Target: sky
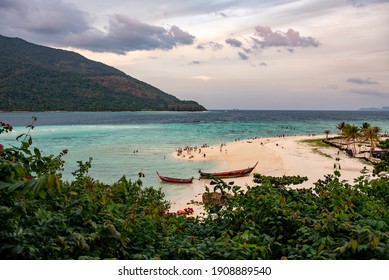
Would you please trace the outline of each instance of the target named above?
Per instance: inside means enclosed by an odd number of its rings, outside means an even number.
[[[9,37],[18,37],[33,43],[77,52],[90,59],[104,63],[119,69],[129,75],[152,85],[183,100],[194,100],[209,109],[329,110],[356,110],[362,107],[378,107],[389,106],[389,0],[182,0],[0,0],[0,34]]]

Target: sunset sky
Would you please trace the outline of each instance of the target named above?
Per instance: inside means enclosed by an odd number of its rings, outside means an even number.
[[[138,79],[153,85],[181,99],[197,101],[208,109],[350,109],[389,106],[389,0],[204,0],[47,0],[0,0],[0,35],[18,37],[37,44],[75,51],[91,59],[113,66]]]

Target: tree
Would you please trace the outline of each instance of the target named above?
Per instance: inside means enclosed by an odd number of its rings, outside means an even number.
[[[326,136],[326,139],[328,139],[328,135],[332,132],[329,130],[325,130],[324,132]]]
[[[369,140],[370,144],[370,154],[372,154],[376,145],[379,141],[379,133],[381,132],[381,128],[379,127],[374,127],[368,126],[370,127],[365,128],[362,130],[362,134],[365,140]]]
[[[336,127],[336,128],[342,132],[343,132],[344,128],[346,127],[346,123],[344,122],[339,123]]]
[[[371,127],[371,124],[370,124],[366,122],[365,122],[361,125],[361,129],[362,131]]]
[[[340,145],[342,145],[342,139],[344,136],[344,131],[348,124],[344,123],[346,122],[342,122],[340,123],[335,127],[339,130],[340,130],[341,139],[340,140]]]
[[[380,142],[376,145],[382,149],[387,150],[389,150],[389,139],[385,139],[387,140],[379,141]]]
[[[360,134],[360,130],[357,126],[353,125],[347,125],[345,129],[344,128],[344,133],[346,138],[347,144],[349,140],[352,140],[353,145],[354,149],[353,152],[356,153],[356,148],[355,143],[356,145],[356,140],[359,138]]]

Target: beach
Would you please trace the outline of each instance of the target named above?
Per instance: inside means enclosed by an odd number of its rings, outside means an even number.
[[[291,185],[290,188],[306,188],[313,187],[314,183],[328,174],[334,174],[334,164],[341,174],[341,179],[353,183],[354,179],[361,175],[361,171],[365,168],[371,173],[372,167],[359,159],[350,157],[344,152],[332,147],[314,145],[310,143],[304,142],[304,140],[325,139],[326,135],[309,135],[305,136],[282,136],[270,138],[239,139],[228,143],[222,143],[218,146],[203,147],[194,149],[190,151],[185,150],[179,155],[176,151],[171,155],[182,160],[201,161],[207,161],[212,160],[220,162],[216,170],[202,170],[206,172],[226,171],[245,168],[253,166],[258,162],[258,164],[250,175],[244,177],[224,179],[225,183],[233,181],[236,185],[243,187],[247,185],[254,185],[253,180],[253,174],[258,173],[262,175],[278,177],[285,176],[295,176],[299,175],[308,177],[308,181],[296,186]],[[195,215],[202,215],[204,212],[202,204],[202,194],[205,190],[204,186],[208,186],[212,190],[209,179],[196,179],[191,187],[193,189],[191,193],[192,197],[188,196],[173,202],[170,210],[174,211],[188,207],[193,207]]]
[[[211,187],[208,180],[199,179],[199,169],[205,172],[226,171],[244,168],[258,164],[253,172],[271,176],[294,175],[308,176],[310,180],[299,187],[310,187],[319,179],[323,179],[325,174],[332,174],[338,150],[334,148],[324,149],[320,147],[316,148],[306,143],[295,142],[304,139],[325,138],[324,131],[333,130],[328,137],[337,136],[336,126],[341,122],[359,125],[367,121],[373,126],[381,127],[384,134],[389,134],[388,112],[334,111],[236,111],[216,110],[200,113],[174,112],[43,112],[34,114],[38,117],[37,125],[31,133],[34,145],[42,148],[43,153],[57,155],[65,148],[70,152],[64,157],[65,163],[62,178],[69,181],[74,180],[73,172],[79,168],[77,162],[94,158],[88,175],[106,184],[112,184],[123,176],[132,181],[139,180],[139,173],[146,174],[142,179],[143,186],[151,186],[162,189],[166,199],[172,202],[171,210],[176,210],[191,207],[195,208],[202,198],[206,186]],[[2,113],[2,120],[13,125],[14,133],[2,134],[1,145],[15,145],[15,138],[26,131],[25,124],[31,120],[31,112],[21,113]],[[339,154],[342,178],[350,180],[360,175],[359,171],[365,166],[356,159],[348,158],[344,152]],[[156,174],[157,170],[161,175],[177,178],[185,178],[196,177],[192,184],[173,184],[162,182]],[[243,187],[247,184],[253,185],[252,176],[228,179]],[[189,156],[185,150],[178,158],[175,150],[186,145],[199,147],[196,151],[192,151]],[[205,142],[212,147],[201,148]],[[226,143],[219,152],[221,143]],[[284,135],[287,137],[273,137],[277,135]],[[195,213],[202,211],[201,206]]]

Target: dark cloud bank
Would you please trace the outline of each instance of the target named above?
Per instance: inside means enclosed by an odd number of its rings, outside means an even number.
[[[195,36],[175,25],[164,27],[145,23],[135,18],[120,14],[111,15],[105,30],[98,29],[92,25],[93,20],[90,14],[62,1],[40,0],[25,1],[21,0],[0,0],[0,34],[8,36],[18,36],[34,42],[58,46],[85,49],[96,52],[110,52],[120,54],[124,54],[130,51],[145,50],[169,50],[182,45],[192,45],[195,41]],[[245,38],[244,42],[235,38],[226,38],[225,43],[230,46],[238,49],[238,57],[243,60],[248,60],[251,53],[260,50],[273,47],[284,48],[293,54],[293,48],[304,47],[319,47],[319,41],[311,37],[301,36],[299,32],[292,29],[285,31],[273,31],[270,27],[258,25],[254,28],[254,32],[249,38]],[[210,49],[216,51],[223,49],[223,44],[215,42],[199,43],[196,48],[202,50]]]
[[[157,49],[168,50],[181,45],[192,45],[196,37],[174,25],[168,28],[144,23],[136,19],[123,15],[112,15],[109,20],[107,31],[99,30],[91,25],[92,20],[89,14],[78,9],[74,6],[60,1],[39,0],[33,1],[11,0],[0,0],[0,34],[11,36],[14,34],[38,42],[43,42],[55,45],[79,48],[90,50],[96,52],[111,52],[120,54],[124,54],[129,51],[142,50],[153,50]]]
[[[108,30],[107,32],[96,31],[94,32],[90,30],[79,36],[78,35],[73,38],[69,38],[68,42],[73,46],[86,49],[97,52],[111,52],[120,54],[124,54],[129,51],[144,50],[154,50],[158,49],[167,50],[171,49],[180,45],[189,45],[193,44],[195,37],[179,28],[178,26],[174,25],[167,29],[160,26],[150,25],[142,22],[136,19],[121,15],[115,15],[110,18]]]

